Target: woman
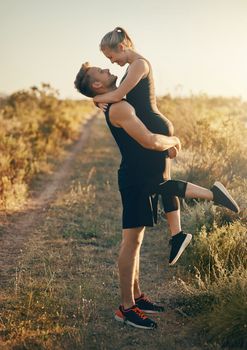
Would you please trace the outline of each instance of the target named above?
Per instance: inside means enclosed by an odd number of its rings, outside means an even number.
[[[125,30],[121,27],[117,27],[112,31],[106,34],[102,39],[100,44],[100,48],[103,53],[112,63],[116,63],[121,66],[129,64],[126,72],[119,86],[116,90],[105,94],[99,95],[94,98],[94,103],[110,103],[119,101],[126,96],[127,101],[134,107],[137,115],[147,127],[151,131],[155,133],[162,133],[168,136],[172,136],[174,131],[172,123],[158,110],[156,103],[156,99],[151,64],[142,55],[135,51],[134,45],[131,39]],[[184,248],[189,244],[191,236],[183,233],[181,229],[180,216],[180,207],[178,197],[162,196],[162,201],[172,236],[179,235],[183,235],[183,239],[187,241],[187,245]],[[162,171],[163,181],[170,179],[170,159],[176,156],[178,152],[178,148],[173,148],[161,154],[156,154],[153,156],[157,158],[157,164],[163,162],[164,166]],[[170,258],[169,264],[173,264]]]

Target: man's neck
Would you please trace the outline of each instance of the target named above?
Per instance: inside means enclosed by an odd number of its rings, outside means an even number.
[[[105,89],[104,92],[101,93],[107,93],[113,91],[117,89],[116,85],[112,85],[114,86],[111,86]]]

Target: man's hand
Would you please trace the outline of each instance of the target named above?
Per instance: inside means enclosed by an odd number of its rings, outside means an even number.
[[[98,108],[99,108],[104,112],[105,112],[108,106],[108,104],[106,103],[98,103],[97,106],[98,104]]]
[[[98,103],[94,101],[93,101],[96,107],[100,108],[103,112],[105,112],[107,108],[108,104],[106,103]]]

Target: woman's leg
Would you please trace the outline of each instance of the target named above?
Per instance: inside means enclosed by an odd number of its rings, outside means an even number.
[[[180,208],[180,203],[178,197],[174,196],[168,196],[162,195],[162,199],[165,215],[167,219],[168,225],[172,236],[177,234],[177,233],[181,232]],[[171,178],[171,160],[170,158],[166,158],[166,164],[165,171],[163,175],[164,179],[170,180]]]
[[[203,187],[198,186],[188,182],[187,185],[185,194],[185,198],[197,198],[209,200],[213,200],[213,192],[210,190]]]
[[[182,231],[181,225],[180,214],[180,209],[177,210],[165,213],[167,220],[170,231],[172,236],[173,236]]]
[[[235,212],[239,212],[239,208],[237,204],[225,187],[220,182],[216,182],[210,190],[200,186],[187,182],[179,180],[170,180],[158,185],[156,191],[165,197],[173,196],[177,196],[181,198],[196,198],[200,199],[213,200],[214,204],[218,205],[223,206]]]

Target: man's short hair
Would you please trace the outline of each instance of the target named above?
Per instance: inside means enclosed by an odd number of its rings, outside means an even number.
[[[82,94],[88,97],[92,97],[96,96],[96,92],[93,90],[92,85],[92,83],[95,81],[87,74],[90,67],[90,66],[89,62],[87,62],[83,64],[76,76],[74,83],[75,88]]]

